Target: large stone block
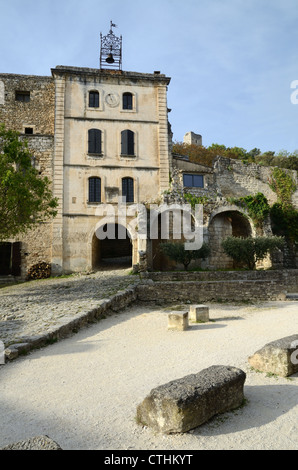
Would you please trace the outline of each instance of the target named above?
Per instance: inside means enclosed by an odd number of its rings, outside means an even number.
[[[285,337],[269,343],[248,358],[249,363],[254,369],[269,373],[276,374],[276,375],[286,377],[298,372],[298,335],[294,335]]]
[[[221,413],[237,408],[243,403],[244,397],[243,391],[246,374],[240,369],[229,366],[212,366],[197,373],[170,382],[153,389],[150,393],[137,408],[137,421],[165,434],[186,432],[201,425],[217,414]]]

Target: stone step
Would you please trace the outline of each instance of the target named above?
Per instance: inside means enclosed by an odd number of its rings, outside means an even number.
[[[6,275],[8,276],[0,276],[0,285],[3,284],[11,283],[12,282],[16,282],[15,277],[10,275]]]
[[[289,293],[286,295],[286,299],[289,300],[298,300],[298,293]]]

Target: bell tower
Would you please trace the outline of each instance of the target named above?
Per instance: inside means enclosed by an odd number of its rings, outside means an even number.
[[[118,37],[113,33],[113,28],[117,27],[111,20],[110,25],[110,29],[109,33],[104,37],[101,32],[100,36],[101,40],[100,55],[100,69],[115,69],[122,70],[122,36]]]

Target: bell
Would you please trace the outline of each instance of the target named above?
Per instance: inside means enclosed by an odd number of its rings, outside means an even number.
[[[111,64],[115,62],[113,56],[113,55],[114,54],[110,53],[107,58],[106,61],[107,63]]]

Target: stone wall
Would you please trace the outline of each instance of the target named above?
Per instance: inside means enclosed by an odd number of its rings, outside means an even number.
[[[268,184],[271,178],[273,167],[268,167],[255,164],[245,164],[238,160],[219,157],[214,164],[215,179],[219,194],[224,198],[233,197],[237,198],[260,192],[264,194],[267,198],[270,205],[277,201],[276,194],[270,189],[269,184]],[[297,185],[298,184],[297,171],[291,170],[283,170],[289,173],[293,178]],[[297,190],[293,197],[293,202],[298,208],[298,192]]]
[[[53,77],[47,77],[7,74],[0,74],[0,122],[4,123],[7,128],[15,130],[19,132],[24,133],[26,127],[33,128],[33,134],[37,134],[54,135],[54,119],[55,111],[54,107],[55,97],[55,91]],[[16,93],[26,93],[30,94],[29,101],[18,101],[16,98]]]
[[[287,293],[294,292],[298,290],[298,270],[282,270],[278,271],[216,272],[178,273],[153,273],[143,274],[144,279],[143,284],[137,286],[137,293],[139,301],[148,302],[156,302],[172,304],[184,302],[199,303],[214,301],[253,301],[257,300],[266,301],[284,300]]]

